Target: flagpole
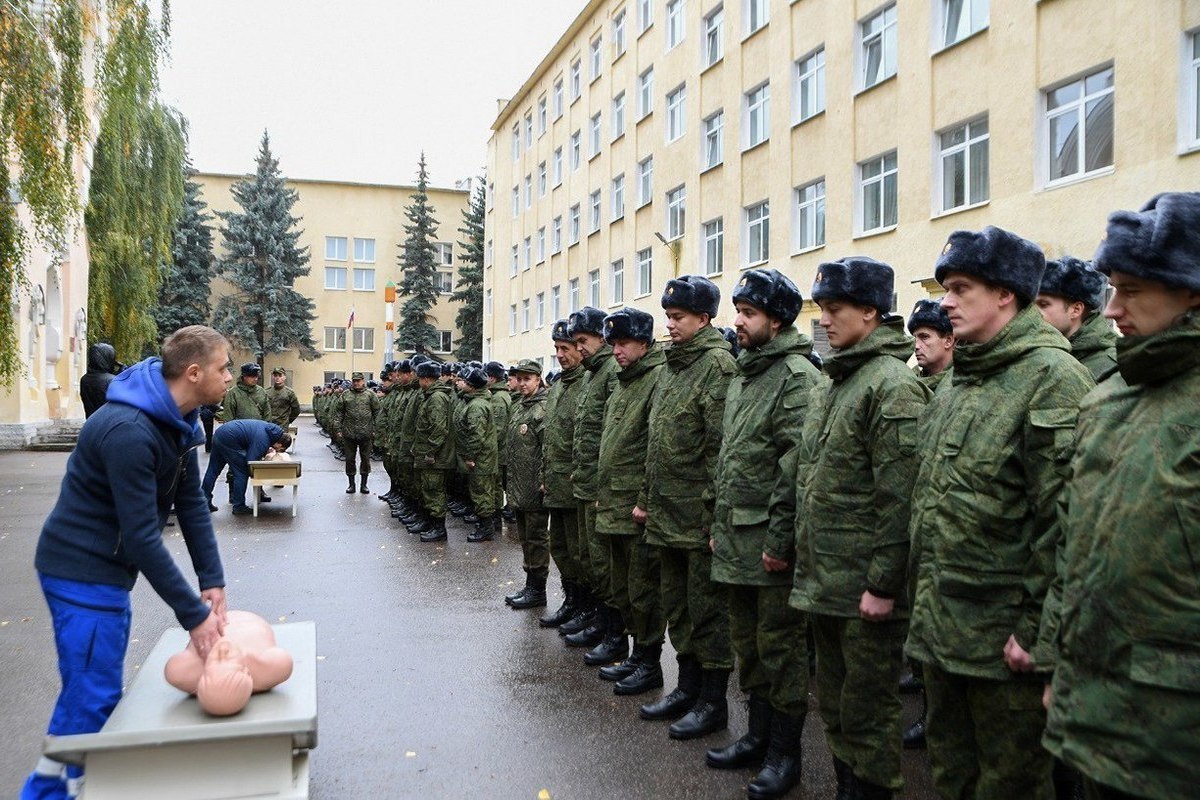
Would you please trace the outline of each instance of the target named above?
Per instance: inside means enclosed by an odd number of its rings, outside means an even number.
[[[353,334],[353,323],[355,319],[355,308],[353,305],[347,324],[348,341],[350,352],[350,371],[352,376],[354,370],[354,357]]]

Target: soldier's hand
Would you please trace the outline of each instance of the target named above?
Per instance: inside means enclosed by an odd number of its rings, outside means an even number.
[[[892,615],[895,601],[891,599],[878,597],[868,590],[863,592],[859,607],[860,617],[867,621],[874,622],[884,621]]]
[[[645,524],[648,517],[647,513],[636,505],[632,511],[632,517],[637,524]]]
[[[1042,702],[1044,709],[1048,710],[1051,704],[1053,695],[1051,683],[1046,683],[1044,687],[1042,698]]]
[[[762,563],[765,571],[770,573],[786,571],[790,567],[790,562],[782,559],[775,558],[764,552],[762,555]]]
[[[1029,654],[1017,641],[1014,634],[1010,636],[1004,648],[1004,660],[1010,671],[1017,672],[1031,672],[1034,668],[1033,662]]]
[[[432,455],[428,455],[424,457],[423,462],[427,465],[432,465],[435,463],[435,459]]]
[[[466,460],[465,465],[468,469],[473,470],[476,466],[476,462],[472,460]]]

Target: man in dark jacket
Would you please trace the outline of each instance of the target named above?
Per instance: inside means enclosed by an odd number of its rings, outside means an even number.
[[[1108,283],[1104,275],[1091,265],[1070,256],[1063,256],[1055,261],[1049,261],[1035,303],[1044,318],[1071,342],[1072,355],[1091,372],[1094,380],[1098,383],[1117,371],[1116,350],[1117,335],[1102,313]]]
[[[230,472],[229,498],[233,514],[247,514],[253,512],[245,503],[245,494],[249,477],[249,461],[262,459],[269,448],[278,445],[285,450],[291,443],[291,438],[284,429],[275,424],[261,420],[244,419],[231,421],[220,426],[214,435],[214,445],[202,486],[211,511],[217,510],[211,501],[216,480],[228,464]]]
[[[106,396],[109,385],[122,368],[117,360],[115,350],[110,343],[100,342],[94,344],[89,348],[87,360],[88,364],[87,373],[80,379],[80,395],[85,409],[85,418],[89,417],[106,402]]]
[[[222,632],[225,612],[224,577],[216,540],[201,490],[196,448],[203,440],[197,421],[198,406],[219,401],[230,381],[228,343],[216,330],[194,325],[175,332],[162,346],[162,359],[150,358],[125,371],[112,383],[109,401],[85,423],[67,465],[57,502],[43,526],[34,561],[52,618],[62,688],[47,730],[53,736],[99,732],[120,698],[131,619],[130,592],[140,572],[172,610],[200,655],[205,657]],[[64,798],[75,793],[82,770],[42,758],[26,783],[21,797]],[[180,571],[161,535],[173,503],[196,576],[199,594]]]

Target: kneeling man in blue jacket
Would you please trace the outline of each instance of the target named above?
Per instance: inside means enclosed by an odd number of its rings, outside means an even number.
[[[246,504],[245,495],[249,478],[249,461],[262,459],[269,449],[285,450],[291,443],[290,435],[281,427],[272,423],[255,419],[239,419],[222,424],[213,434],[213,448],[202,486],[208,501],[210,511],[216,510],[212,497],[216,481],[227,464],[230,471],[229,500],[234,514],[247,514],[252,512]]]

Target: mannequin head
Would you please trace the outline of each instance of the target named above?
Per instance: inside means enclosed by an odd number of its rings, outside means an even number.
[[[243,653],[236,645],[227,640],[220,640],[213,648],[205,662],[203,672],[197,684],[196,693],[198,703],[205,712],[217,716],[228,716],[241,711],[248,703],[253,690],[253,681]]]

